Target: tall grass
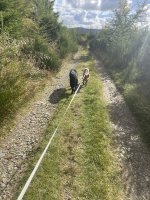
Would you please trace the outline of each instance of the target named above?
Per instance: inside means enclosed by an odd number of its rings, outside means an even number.
[[[23,57],[21,49],[25,43],[25,40],[21,41],[16,41],[18,40],[13,39],[7,34],[5,34],[5,33],[0,35],[0,118],[1,118],[0,122],[0,126],[3,124],[4,120],[8,119],[13,114],[17,111],[18,107],[20,107],[22,103],[24,103],[31,97],[30,93],[32,93],[32,97],[33,96],[36,89],[40,87],[41,82],[38,78],[39,75],[42,79],[47,75],[37,70],[33,70],[33,66],[34,64],[30,62],[24,57]],[[37,76],[35,80],[39,83],[32,82],[33,76],[33,74]]]
[[[23,91],[23,83],[24,81],[22,73],[23,67],[22,69],[21,64],[17,58],[20,54],[20,44],[13,40],[7,35],[3,34],[5,35],[0,35],[0,47],[1,45],[0,52],[1,57],[0,62],[0,89],[0,116],[2,120],[8,113],[12,113],[15,107],[14,105],[19,99],[19,98]]]

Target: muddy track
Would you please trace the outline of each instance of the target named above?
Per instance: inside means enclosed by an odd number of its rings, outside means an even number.
[[[64,93],[66,86],[69,86],[68,75],[69,70],[77,66],[79,59],[80,51],[75,56],[74,60],[70,63],[67,63],[52,81],[48,82],[44,90],[38,97],[29,107],[29,109],[24,116],[17,116],[18,121],[15,123],[17,124],[4,138],[0,140],[0,196],[0,200],[7,200],[11,199],[16,191],[17,185],[21,179],[24,173],[27,168],[30,158],[34,157],[34,152],[35,152],[44,136],[44,133],[48,124],[48,122],[52,117],[62,93]]]
[[[104,88],[103,90],[110,116],[111,123],[114,137],[116,152],[118,156],[118,163],[122,180],[124,186],[125,196],[125,200],[150,200],[150,151],[142,141],[140,137],[140,129],[137,123],[128,108],[122,96],[118,91],[115,86],[115,85],[109,76],[106,70],[100,62],[96,61],[96,65],[100,72],[100,74],[103,84]]]

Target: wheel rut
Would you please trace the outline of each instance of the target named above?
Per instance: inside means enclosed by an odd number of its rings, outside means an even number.
[[[128,108],[122,96],[118,91],[114,83],[108,74],[106,69],[104,67],[99,61],[95,61],[95,66],[99,69],[104,88],[103,90],[108,109],[110,115],[110,119],[113,132],[114,143],[118,157],[117,159],[120,173],[124,187],[124,189],[126,196],[125,200],[150,200],[150,152],[146,145],[142,141],[140,134],[140,129],[136,121],[131,113]]]

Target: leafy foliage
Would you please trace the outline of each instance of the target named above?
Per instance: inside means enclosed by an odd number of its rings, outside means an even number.
[[[1,0],[0,3],[0,76],[0,87],[3,88],[0,92],[0,116],[2,120],[9,114],[13,113],[13,112],[17,107],[20,103],[22,97],[26,98],[24,94],[32,89],[32,84],[30,84],[30,90],[27,86],[29,81],[30,81],[32,68],[35,67],[40,70],[42,75],[42,69],[58,71],[61,65],[61,59],[73,52],[77,51],[77,46],[75,34],[63,27],[58,21],[58,14],[53,12],[53,5],[54,1],[44,0]]]
[[[104,61],[105,58],[105,65],[108,66],[109,70],[113,76],[118,86],[123,93],[131,109],[136,117],[143,128],[144,132],[144,139],[150,142],[150,128],[149,124],[150,120],[150,78],[150,64],[150,33],[149,29],[142,27],[139,28],[137,25],[140,21],[141,17],[145,11],[145,3],[144,1],[135,13],[127,7],[126,1],[120,0],[120,8],[114,13],[114,17],[111,24],[103,29],[99,34],[99,35],[90,41],[90,47],[92,51],[100,52],[98,53]]]

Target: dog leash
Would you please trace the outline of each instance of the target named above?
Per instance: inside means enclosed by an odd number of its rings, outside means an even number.
[[[30,175],[30,176],[27,181],[22,190],[18,198],[16,199],[18,200],[22,200],[22,199],[24,196],[30,185],[33,178],[41,163],[52,141],[57,132],[57,131],[61,124],[63,119],[64,119],[65,116],[73,101],[81,85],[80,83],[79,85],[69,104],[63,116],[57,126],[53,134],[45,148],[39,159]]]

